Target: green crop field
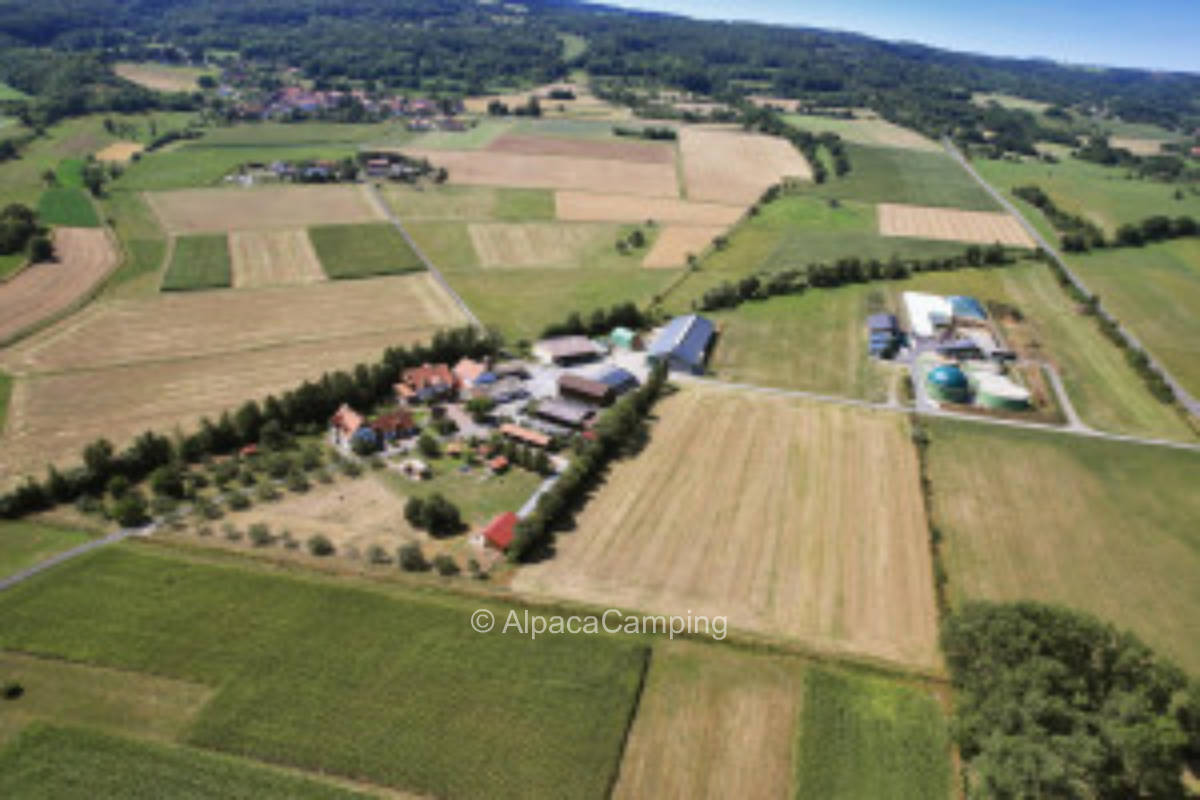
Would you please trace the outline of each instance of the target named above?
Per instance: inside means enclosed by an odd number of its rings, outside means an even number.
[[[1193,394],[1200,395],[1200,240],[1192,238],[1138,248],[1101,250],[1085,255],[1071,255],[1070,263],[1090,289],[1100,296],[1105,306],[1134,333],[1145,347]]]
[[[1200,637],[1193,635],[1200,612],[1200,526],[1200,498],[1194,479],[1200,472],[1200,453],[937,420],[931,421],[930,472],[933,488],[934,520],[941,531],[951,599],[956,603],[975,598],[1002,601],[1030,599],[1083,609],[1137,633],[1147,643],[1195,675],[1200,673]]]
[[[1067,212],[1083,215],[1111,234],[1122,224],[1140,221],[1156,213],[1171,216],[1189,215],[1200,219],[1200,192],[1193,189],[1154,181],[1128,178],[1127,170],[1093,164],[1066,156],[1057,165],[1028,160],[1018,162],[976,159],[973,163],[982,176],[1011,199],[1011,190],[1015,187],[1033,184],[1045,190],[1058,206]],[[1175,197],[1177,190],[1182,194],[1181,200]],[[1050,241],[1058,241],[1055,234]]]
[[[189,144],[189,148],[203,149],[230,148],[300,148],[327,147],[333,145],[365,145],[384,137],[394,137],[404,132],[402,126],[396,123],[356,124],[308,121],[301,124],[269,123],[271,122],[242,124],[208,130],[203,138]]]
[[[38,201],[37,210],[39,221],[47,225],[58,225],[72,227],[99,227],[101,223],[91,202],[84,190],[73,187],[53,187],[45,190]]]
[[[946,720],[936,699],[925,691],[875,679],[815,668],[809,670],[797,746],[796,797],[829,800],[877,797],[918,800],[950,797],[952,788],[949,732]]]
[[[614,139],[613,126],[619,124],[637,126],[637,122],[617,123],[610,121],[559,118],[553,119],[526,119],[517,122],[512,132],[517,134],[590,139]],[[554,101],[542,100],[544,105],[552,104]]]
[[[7,576],[38,563],[57,553],[87,542],[91,537],[84,532],[42,524],[23,522],[0,522],[0,577]],[[2,412],[5,391],[5,383],[0,383],[0,412]],[[2,414],[0,414],[0,428],[2,428]]]
[[[54,172],[58,183],[61,187],[84,188],[83,174],[86,162],[83,158],[69,158],[62,160]]]
[[[127,739],[88,729],[36,724],[29,728],[0,753],[0,794],[7,797],[90,800],[99,797],[153,800],[164,797],[192,800],[232,797],[327,800],[349,800],[368,796],[203,751]]]
[[[231,263],[226,234],[176,236],[170,262],[160,288],[164,291],[186,291],[230,287],[232,282]]]
[[[972,210],[995,211],[1000,210],[992,200],[964,170],[945,153],[916,151],[889,147],[871,147],[847,142],[846,152],[852,166],[851,172],[842,178],[832,176],[823,184],[803,184],[799,190],[814,196],[878,203],[882,202],[951,207]]]
[[[104,288],[104,294],[125,296],[153,294],[159,290],[159,275],[167,251],[167,238],[156,217],[140,192],[119,190],[107,192],[101,203],[102,212],[112,221],[112,226],[124,249],[122,264],[109,278]]]
[[[348,279],[422,271],[424,265],[396,228],[389,223],[371,223],[373,224],[316,226],[309,229],[309,235],[326,274],[332,279]]]
[[[646,659],[645,645],[631,637],[566,636],[537,638],[472,632],[468,617],[479,604],[449,596],[390,594],[342,585],[330,579],[288,577],[254,571],[247,566],[220,567],[118,545],[77,559],[4,592],[0,599],[0,647],[204,684],[218,690],[186,732],[187,744],[272,762],[440,796],[521,797],[535,795],[590,797],[605,795],[616,770]],[[509,609],[492,606],[501,621]]]

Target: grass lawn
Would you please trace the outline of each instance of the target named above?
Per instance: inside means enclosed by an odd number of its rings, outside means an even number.
[[[161,285],[162,291],[185,291],[229,287],[232,281],[230,256],[226,234],[176,236],[171,260]]]
[[[433,472],[433,478],[416,483],[389,469],[379,473],[381,480],[402,497],[428,497],[434,493],[441,493],[461,510],[464,523],[473,529],[483,526],[497,514],[507,511],[517,511],[529,498],[543,479],[535,473],[522,469],[513,468],[498,476],[491,476],[481,480],[484,468],[476,467],[466,474],[457,471],[463,462],[449,457],[426,460]]]
[[[930,475],[933,487],[933,516],[943,535],[943,554],[953,604],[972,599],[1007,601],[1026,599],[1063,604],[1090,612],[1127,629],[1195,675],[1200,675],[1200,637],[1195,636],[1195,622],[1200,616],[1200,532],[1200,494],[1195,491],[1195,476],[1200,473],[1200,453],[937,420],[931,422]]]
[[[1071,255],[1070,263],[1090,289],[1098,294],[1112,313],[1135,334],[1142,343],[1192,394],[1200,396],[1200,239],[1191,238],[1131,249],[1103,250],[1084,255]]]
[[[467,619],[478,603],[446,596],[383,593],[316,578],[287,577],[256,571],[247,566],[220,567],[120,546],[82,557],[0,595],[0,647],[196,682],[218,689],[188,731],[187,743],[210,749],[445,797],[603,796],[615,774],[646,659],[645,645],[628,637],[569,636],[537,638],[472,632]],[[501,619],[508,608],[494,607]]]
[[[84,190],[74,187],[53,187],[45,190],[38,201],[37,211],[40,222],[47,225],[56,225],[72,227],[99,227],[101,223],[93,205]]]
[[[18,252],[9,254],[0,255],[0,281],[15,273],[28,262],[28,255],[24,252]]]
[[[961,208],[970,210],[999,211],[992,200],[964,170],[945,153],[916,151],[889,147],[873,147],[847,142],[846,152],[852,166],[852,171],[842,178],[832,176],[823,184],[803,184],[799,190],[814,196],[879,203],[886,202]]]
[[[986,180],[1011,198],[1011,190],[1015,187],[1034,184],[1046,191],[1058,206],[1069,213],[1079,214],[1091,220],[1111,235],[1121,224],[1140,221],[1149,216],[1160,214],[1171,216],[1189,215],[1200,219],[1200,194],[1186,187],[1182,188],[1183,199],[1175,199],[1176,185],[1130,178],[1126,170],[1098,165],[1065,156],[1057,165],[1028,160],[1018,162],[977,159],[972,163]],[[1050,241],[1058,241],[1056,233]]]
[[[89,541],[91,537],[84,532],[26,521],[0,521],[0,577],[8,576],[40,562],[53,555]],[[0,386],[0,393],[5,391]]]
[[[927,692],[878,679],[814,668],[808,671],[798,742],[795,796],[799,798],[821,798],[829,800],[880,797],[919,800],[951,796],[950,740],[946,720],[936,699]]]
[[[615,122],[611,120],[591,120],[562,118],[546,119],[526,119],[517,122],[513,132],[524,135],[540,135],[544,136],[593,139],[614,139],[613,125],[641,126],[636,120],[629,122]],[[542,100],[543,108],[553,105],[554,101]]]
[[[193,800],[239,797],[318,800],[348,800],[366,795],[225,757],[192,749],[127,739],[84,728],[37,725],[26,730],[0,754],[0,794],[9,797],[88,800],[99,797],[142,798],[149,799],[165,797]]]
[[[309,235],[324,270],[331,279],[348,279],[409,273],[424,270],[424,265],[396,228],[389,223],[370,223],[372,224],[315,226],[309,229]]]

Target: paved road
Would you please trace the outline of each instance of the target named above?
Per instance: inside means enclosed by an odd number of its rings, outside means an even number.
[[[144,534],[146,529],[124,529],[98,539],[92,540],[84,544],[58,554],[33,566],[0,580],[0,591],[5,590],[39,573],[71,559],[75,558],[91,551],[123,540],[131,536]]]
[[[366,185],[373,199],[379,208],[399,232],[426,267],[428,271],[459,307],[474,326],[482,329],[484,326],[475,314],[471,310],[463,299],[451,286],[434,264],[424,253],[404,227],[401,221],[395,214],[380,193],[375,183],[368,181]]]
[[[1017,207],[985,180],[949,139],[943,139],[943,145],[949,154],[1006,210],[1013,215],[1049,257],[1055,260],[1078,290],[1089,296],[1093,294],[1074,271],[1068,266],[1056,249],[1024,216]],[[1113,324],[1129,346],[1145,353],[1151,367],[1159,373],[1174,392],[1179,403],[1192,415],[1200,418],[1200,402],[1193,396],[1144,348],[1139,340],[1100,304],[1097,312]]]

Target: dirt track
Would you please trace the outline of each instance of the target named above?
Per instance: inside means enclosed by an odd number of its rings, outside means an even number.
[[[0,284],[0,342],[5,342],[31,327],[67,309],[83,297],[116,266],[117,254],[106,231],[100,228],[57,228],[53,236],[58,257],[58,262],[35,265],[26,269],[11,280]]]

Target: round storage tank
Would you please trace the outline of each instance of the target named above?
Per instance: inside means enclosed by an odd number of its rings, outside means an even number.
[[[929,372],[926,379],[930,393],[937,399],[949,402],[960,403],[969,401],[970,389],[967,377],[959,367],[947,364],[935,368]]]

